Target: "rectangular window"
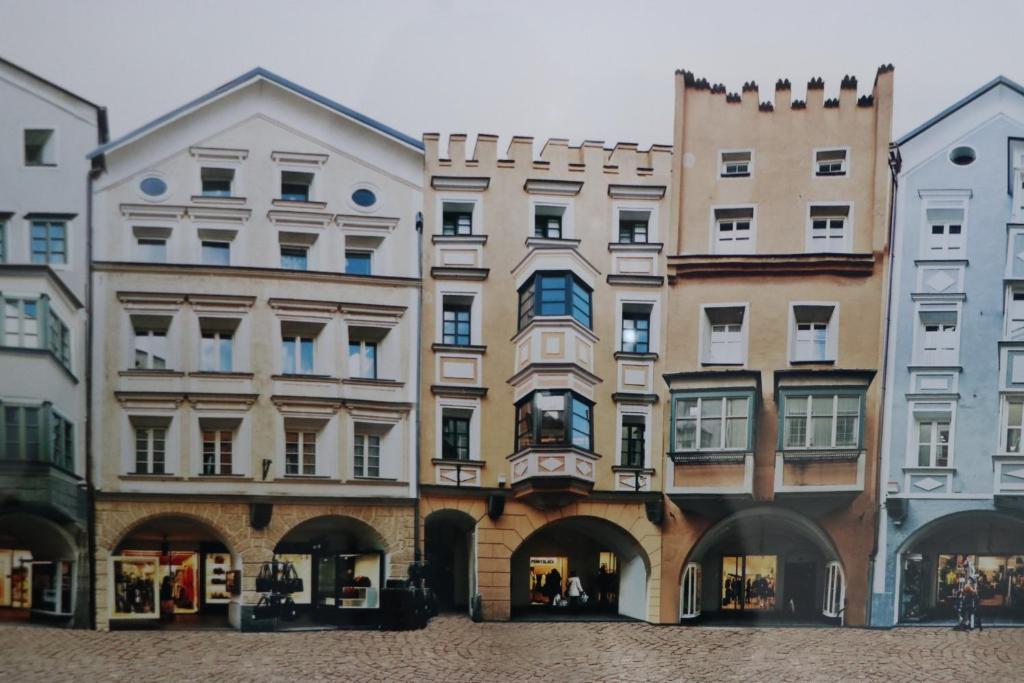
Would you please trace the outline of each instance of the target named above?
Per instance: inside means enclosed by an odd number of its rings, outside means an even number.
[[[813,253],[831,253],[847,251],[850,206],[811,206],[810,211],[810,230],[808,246],[808,250]]]
[[[56,165],[55,140],[55,131],[51,129],[25,129],[24,134],[24,162],[26,166],[49,166]]]
[[[225,430],[215,430],[213,431],[203,431],[203,475],[232,475],[232,432]]]
[[[231,372],[233,368],[232,358],[233,346],[233,333],[229,331],[213,330],[203,330],[201,334],[200,361],[200,370],[207,372]]]
[[[793,309],[793,362],[823,362],[835,360],[834,347],[832,336],[832,320],[835,308],[831,306],[809,305],[795,305]]]
[[[167,260],[167,241],[164,239],[140,238],[137,241],[140,260],[149,263],[165,263]]]
[[[1024,290],[1014,290],[1009,293],[1006,316],[1007,322],[1007,336],[1010,338],[1017,338],[1024,334]]]
[[[283,171],[281,177],[281,200],[290,201],[306,202],[310,201],[311,192],[311,186],[315,175],[311,173],[288,171]]]
[[[31,257],[32,263],[43,264],[63,264],[67,263],[66,224],[62,221],[50,221],[34,220],[31,225]]]
[[[166,369],[168,357],[167,328],[161,328],[140,325],[135,327],[134,352],[135,350],[134,365],[135,369]]]
[[[922,311],[918,314],[920,319],[919,340],[920,363],[924,365],[954,366],[959,364],[958,312],[954,311]]]
[[[454,460],[470,460],[470,417],[465,415],[443,414],[442,419],[442,458]]]
[[[316,474],[316,433],[311,431],[286,431],[286,452],[285,457],[286,475],[294,475],[311,476]]]
[[[364,275],[372,275],[372,252],[359,250],[346,250],[345,255],[346,266],[345,272],[349,274]]]
[[[737,151],[733,152],[721,152],[720,173],[721,177],[747,177],[751,175],[751,169],[752,151]]]
[[[534,237],[549,239],[563,239],[563,220],[565,211],[565,207],[550,206],[536,206],[535,210]]]
[[[202,242],[202,263],[206,265],[218,265],[223,266],[230,265],[230,242],[206,241]]]
[[[532,276],[519,290],[519,324],[520,330],[536,316],[571,316],[586,327],[591,329],[591,290],[573,274],[561,273],[539,272]]]
[[[349,373],[352,378],[377,379],[377,343],[372,341],[358,340],[350,340],[349,347]]]
[[[843,149],[834,149],[830,150],[820,150],[815,152],[815,176],[841,176],[846,175],[847,167],[847,152]]]
[[[49,349],[60,362],[62,365],[70,370],[71,362],[70,337],[69,329],[52,310],[49,310]]]
[[[1022,433],[1024,429],[1024,397],[1006,398],[1004,409],[1004,452],[1009,453],[1021,453]]]
[[[21,406],[8,406],[4,406],[4,457],[13,460],[39,460],[41,455],[41,409],[37,407]]]
[[[753,208],[739,208],[735,209],[715,209],[714,244],[714,254],[741,254],[753,252]]]
[[[4,334],[3,341],[4,345],[26,348],[40,348],[39,336],[40,332],[38,305],[36,300],[7,298],[3,300],[4,306]]]
[[[0,217],[0,263],[6,262],[7,258],[7,222]]]
[[[645,460],[645,434],[646,426],[644,417],[636,415],[626,415],[622,417],[621,465],[625,467],[643,467]]]
[[[618,238],[618,243],[647,243],[649,236],[649,229],[650,213],[645,211],[634,211],[624,210],[619,213]]]
[[[651,312],[649,307],[628,307],[624,306],[622,314],[621,345],[621,351],[628,353],[649,353],[650,328]]]
[[[931,258],[963,258],[964,250],[964,210],[960,208],[930,208],[926,210],[927,219],[925,245],[926,257]]]
[[[51,410],[50,415],[50,422],[51,432],[50,436],[51,462],[55,465],[69,471],[74,470],[74,450],[73,427],[71,423]]]
[[[751,400],[748,396],[725,396],[721,397],[681,397],[676,399],[675,408],[674,442],[673,451],[724,451],[729,450],[746,451],[750,450],[748,426]]]
[[[154,427],[150,428],[135,428],[135,474],[165,474],[166,436],[166,429],[161,427]]]
[[[354,437],[354,471],[356,477],[380,478],[380,435],[356,433]]]
[[[950,420],[917,420],[917,437],[918,467],[947,467],[949,463],[949,448]]]
[[[860,449],[860,421],[861,399],[860,395],[816,395],[786,395],[784,399],[785,409],[783,444],[785,449]]]
[[[534,446],[572,446],[587,450],[593,450],[593,404],[573,392],[561,391],[535,391],[516,405],[517,450]]]
[[[202,196],[213,197],[228,197],[232,196],[232,184],[235,173],[233,169],[221,168],[209,168],[203,167],[201,171]]]
[[[704,308],[705,322],[704,355],[702,362],[709,364],[727,364],[736,365],[743,364],[745,360],[744,338],[745,308],[740,306],[722,306]]]
[[[314,357],[313,338],[302,336],[287,336],[283,339],[282,350],[282,374],[314,374]]]
[[[471,306],[445,302],[443,309],[442,331],[444,344],[466,346],[471,345]]]
[[[471,235],[473,231],[473,204],[462,202],[444,202],[442,210],[442,235],[449,236],[456,236]]]
[[[280,246],[280,258],[281,268],[287,269],[304,271],[308,269],[308,249],[304,247],[284,246]]]

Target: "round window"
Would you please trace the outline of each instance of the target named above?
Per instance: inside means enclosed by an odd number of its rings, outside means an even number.
[[[968,165],[974,162],[976,158],[976,152],[972,147],[966,146],[960,146],[951,150],[949,157],[951,162],[957,165],[962,166]]]
[[[364,208],[373,206],[377,200],[375,193],[371,190],[365,188],[361,188],[354,191],[352,195],[352,201],[357,205]]]
[[[162,178],[150,176],[142,180],[139,187],[144,194],[151,197],[159,197],[165,194],[168,190],[167,184]]]

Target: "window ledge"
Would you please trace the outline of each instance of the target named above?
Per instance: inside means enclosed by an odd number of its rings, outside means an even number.
[[[797,365],[801,366],[814,365],[826,365],[831,366],[836,363],[836,359],[823,359],[825,360],[817,359],[813,360],[795,359],[790,359],[790,365]]]
[[[482,468],[486,466],[486,461],[482,460],[469,459],[465,460],[461,459],[441,458],[432,458],[431,463],[435,465],[458,465],[470,467]]]
[[[645,353],[635,352],[617,351],[613,353],[615,360],[630,360],[637,361],[641,360],[652,361],[657,361],[659,357],[658,353],[649,352]]]
[[[342,384],[346,385],[388,388],[399,388],[404,387],[405,382],[391,379],[369,378],[362,378],[348,377],[341,380]]]
[[[191,201],[195,204],[217,206],[238,206],[243,205],[247,202],[247,198],[235,196],[221,196],[191,195]]]
[[[610,242],[608,245],[608,252],[617,252],[621,251],[628,252],[642,252],[661,253],[665,244],[658,242],[644,242],[640,243],[634,242]]]
[[[951,257],[936,256],[934,257],[922,257],[914,259],[914,264],[917,265],[928,264],[932,265],[936,264],[961,265],[969,265],[969,260],[965,258]]]
[[[283,207],[291,209],[299,209],[322,210],[327,207],[327,202],[294,200],[289,200],[276,198],[271,201],[274,206]]]
[[[527,247],[536,248],[569,248],[576,249],[581,243],[581,239],[561,238],[548,238],[531,236],[526,239],[525,243]]]
[[[118,372],[119,376],[130,377],[183,377],[186,372],[170,369],[127,369]]]
[[[458,235],[439,235],[435,234],[430,237],[433,244],[444,243],[467,244],[474,244],[485,245],[487,241],[487,236],[480,234]]]
[[[176,475],[160,474],[151,474],[129,473],[119,475],[118,479],[126,481],[163,481],[167,482],[172,481],[185,481],[184,477]]]
[[[308,382],[319,383],[339,383],[342,379],[327,375],[303,374],[276,374],[271,376],[271,380],[280,381]]]
[[[924,371],[938,371],[961,372],[963,371],[963,366],[959,365],[927,365],[918,363],[907,365],[907,370],[911,372]]]
[[[431,268],[430,273],[431,277],[435,279],[452,280],[487,280],[490,268],[483,268],[464,266],[436,266]]]
[[[657,471],[653,468],[639,466],[619,465],[613,465],[611,468],[613,472],[634,472],[642,474],[653,475]]]
[[[724,362],[720,362],[701,360],[701,366],[706,367],[717,367],[740,368],[745,367],[745,361]]]
[[[255,373],[247,372],[223,371],[192,371],[187,374],[192,377],[218,379],[253,379]]]
[[[674,451],[667,453],[675,464],[742,464],[746,462],[747,456],[752,456],[753,452],[748,450],[734,451],[712,451]]]
[[[298,475],[294,474],[290,475],[285,474],[281,479],[275,481],[284,481],[290,483],[309,483],[313,484],[326,483],[341,483],[341,479],[324,475]]]
[[[253,481],[252,476],[241,474],[198,474],[188,478],[189,481],[217,480],[240,481]]]
[[[486,351],[487,347],[484,345],[462,345],[438,343],[434,343],[431,347],[432,351],[437,352],[451,352],[464,353],[478,355],[483,355]]]
[[[404,484],[408,483],[395,478],[373,477],[367,477],[355,476],[347,483],[353,483],[373,485],[389,485]]]
[[[950,466],[903,466],[902,471],[909,473],[955,473],[957,468]]]

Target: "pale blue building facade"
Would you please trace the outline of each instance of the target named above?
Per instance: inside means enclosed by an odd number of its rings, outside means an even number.
[[[954,621],[956,594],[965,574],[978,575],[982,612],[991,623],[1024,620],[1024,356],[1024,87],[998,77],[898,140],[893,151],[899,164],[893,222],[893,268],[889,307],[881,471],[882,504],[874,562],[870,624],[880,628],[902,623]]]

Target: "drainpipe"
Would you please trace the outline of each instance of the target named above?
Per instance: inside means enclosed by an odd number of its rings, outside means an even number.
[[[890,204],[888,237],[889,255],[886,304],[883,331],[881,386],[879,403],[880,407],[880,416],[876,447],[878,472],[876,478],[876,503],[880,518],[884,503],[883,497],[886,491],[882,481],[888,477],[887,462],[883,462],[882,455],[884,447],[885,425],[885,407],[888,370],[889,336],[894,295],[893,290],[895,263],[895,244],[896,202],[898,186],[898,177],[902,161],[897,144],[890,144],[889,164],[891,180],[890,185]],[[875,568],[879,547],[879,518],[874,525],[871,552],[869,558],[868,584],[866,614],[866,624],[870,627],[873,608],[873,593]]]
[[[415,451],[413,491],[414,497],[414,561],[418,562],[422,559],[420,551],[420,498],[419,494],[420,478],[420,464],[421,448],[420,443],[421,403],[421,386],[422,344],[423,282],[423,212],[416,212],[415,227],[417,234],[417,264],[419,283],[417,307],[417,323],[415,357],[415,380],[416,394],[415,401],[416,419],[414,428],[415,442]]]

